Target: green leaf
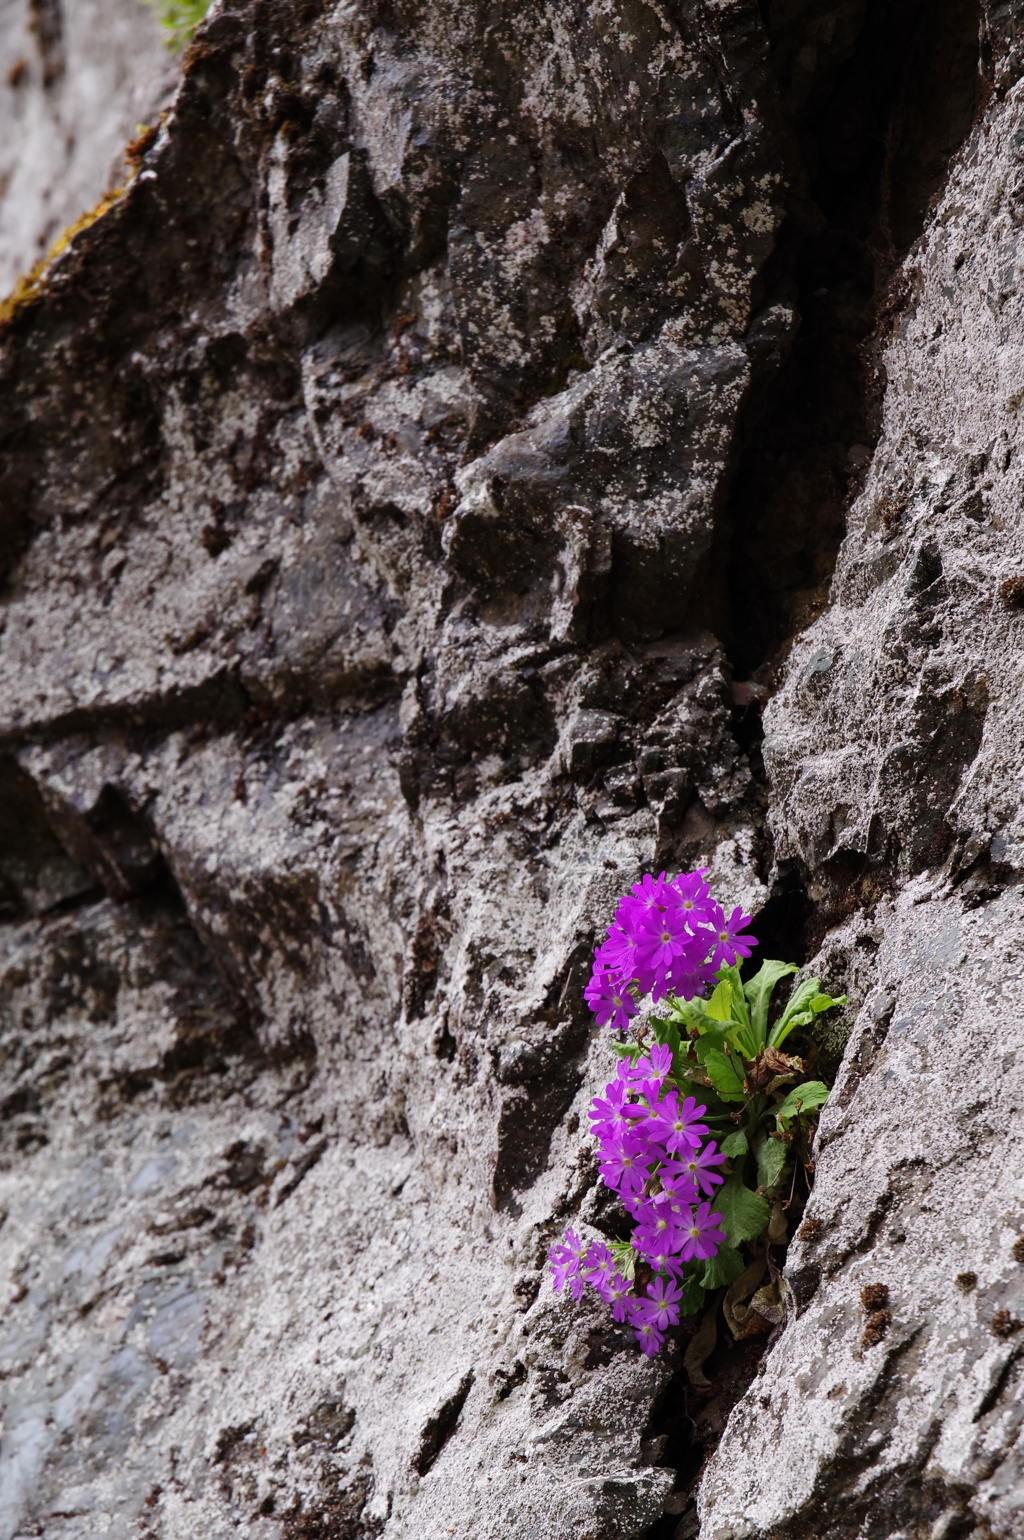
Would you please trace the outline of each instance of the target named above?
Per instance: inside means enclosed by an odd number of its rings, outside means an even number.
[[[807,1026],[816,1014],[832,1007],[847,1003],[845,995],[835,999],[821,992],[818,978],[809,978],[802,981],[794,991],[781,1017],[772,1029],[769,1039],[771,1046],[779,1047],[792,1030],[799,1026]]]
[[[813,1018],[813,1014],[809,1009],[800,1012],[788,1019],[784,1030],[780,1028],[773,1029],[772,1040],[772,1046],[779,1047],[792,1030],[809,1025]]]
[[[618,1271],[626,1281],[634,1281],[636,1264],[639,1259],[630,1242],[612,1240],[608,1243]]]
[[[169,35],[165,40],[167,48],[177,51],[190,41],[193,33],[206,14],[209,0],[147,0],[157,10],[160,23]]]
[[[682,1051],[683,1044],[678,1028],[674,1023],[655,1017],[650,1017],[650,1024],[657,1042],[670,1048],[674,1056]]]
[[[717,1191],[712,1202],[712,1210],[721,1214],[728,1245],[736,1248],[742,1241],[752,1239],[761,1233],[769,1221],[771,1210],[766,1200],[745,1187],[738,1173],[734,1173]]]
[[[723,979],[717,985],[706,1005],[706,1013],[712,1020],[720,1022],[731,1022],[733,1018],[732,1010],[733,990],[731,982],[727,979]]]
[[[716,976],[720,984],[725,982],[730,984],[732,992],[732,1011],[733,1019],[743,1024],[749,1024],[749,1013],[746,1002],[744,987],[738,966],[724,966],[717,971]]]
[[[740,1252],[733,1247],[723,1246],[716,1255],[707,1261],[701,1281],[703,1288],[709,1290],[729,1285],[737,1280],[746,1269],[746,1263]]]
[[[764,1047],[767,1039],[767,1017],[771,993],[782,978],[798,971],[797,965],[774,960],[766,960],[756,975],[744,985],[744,991],[751,1008],[751,1021],[755,1052]]]
[[[716,1030],[721,1024],[716,1022],[707,1014],[703,1008],[706,1002],[700,1000],[699,1004],[700,1008],[691,1012],[688,1021],[688,1026],[696,1029],[700,1035]]]
[[[717,1021],[705,1015],[697,1019],[696,1023],[700,1036],[695,1040],[697,1048],[703,1043],[709,1047],[715,1046],[722,1047],[726,1045],[746,1054],[746,1045],[742,1042],[744,1030],[735,1020]]]
[[[680,1305],[681,1315],[692,1315],[703,1309],[704,1299],[704,1289],[700,1281],[700,1270],[696,1269],[692,1272],[688,1271],[684,1278]]]
[[[820,1108],[826,1103],[829,1095],[829,1088],[819,1081],[810,1081],[793,1088],[780,1106],[775,1109],[775,1114],[779,1127],[784,1128],[787,1122]]]
[[[706,1083],[706,1074],[702,1066],[691,1063],[687,1063],[682,1066],[677,1065],[674,1069],[672,1079],[676,1087],[686,1090],[688,1094],[692,1094],[699,1100],[703,1099],[710,1095],[715,1095],[712,1088]]]
[[[788,1157],[788,1151],[784,1141],[770,1138],[763,1130],[755,1140],[754,1151],[757,1163],[758,1185],[768,1190],[772,1189],[779,1180]]]
[[[731,1158],[736,1158],[745,1154],[748,1149],[748,1140],[745,1130],[738,1129],[723,1140],[720,1147],[723,1154]]]
[[[705,1070],[718,1094],[725,1102],[743,1102],[745,1098],[742,1079],[738,1073],[733,1060],[720,1049],[714,1048],[706,1056],[703,1062]]]
[[[795,1027],[808,1024],[812,1018],[810,1002],[818,993],[820,985],[817,978],[808,978],[799,983],[793,992],[781,1016],[772,1029],[769,1040],[772,1046],[778,1046]]]
[[[711,1052],[723,1050],[728,1042],[730,1028],[726,1024],[710,1022],[699,1038],[695,1040],[693,1047],[699,1062],[704,1063]]]
[[[729,1105],[723,1102],[714,1088],[702,1084],[686,1083],[686,1094],[693,1094],[698,1104],[706,1107],[701,1119],[711,1126],[724,1123],[728,1132],[735,1128]]]
[[[737,1021],[743,1027],[750,1027],[750,1009],[747,1005],[747,991],[741,978],[738,967],[721,967],[714,976],[719,979],[719,983],[729,983],[733,989],[733,1021]]]
[[[696,1025],[698,1018],[703,1016],[706,1002],[699,996],[690,1001],[683,1001],[671,993],[666,997],[671,1008],[671,1020],[680,1025],[681,1029],[688,1034],[690,1027]]]
[[[734,1033],[730,1037],[733,1046],[739,1047],[746,1057],[751,1058],[755,1056],[758,1047],[753,1030],[744,987],[738,966],[720,968],[716,976],[719,981],[718,989],[724,984],[729,984],[731,991],[731,1018],[735,1025]]]

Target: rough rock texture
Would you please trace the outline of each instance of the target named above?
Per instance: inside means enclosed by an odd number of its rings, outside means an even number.
[[[1024,1315],[1024,1204],[1019,1161],[1024,1091],[1020,1076],[1021,902],[1021,593],[1021,340],[1024,302],[1019,255],[1023,97],[1018,85],[987,113],[955,167],[944,197],[898,280],[899,308],[882,358],[888,381],[881,438],[839,558],[829,611],[795,645],[783,687],[766,712],[776,857],[800,868],[823,923],[848,915],[826,947],[870,958],[874,983],[856,1023],[836,1092],[819,1129],[812,1231],[789,1252],[797,1314],[723,1438],[701,1498],[707,1535],[1022,1535],[1020,1332]],[[888,1287],[891,1319],[873,1341],[859,1291],[881,1281]]]
[[[1016,1534],[1013,1473],[1012,1057],[989,1060],[994,1033],[1016,1033],[1015,637],[1014,492],[1017,19],[1015,6],[560,0],[519,8],[472,0],[350,0],[324,7],[257,1],[216,10],[196,37],[176,101],[123,200],[81,236],[0,338],[0,556],[0,996],[3,1160],[0,1536],[506,1537],[623,1540],[694,1534],[693,1484],[762,1348],[717,1364],[720,1393],[695,1409],[668,1360],[649,1365],[600,1312],[556,1300],[541,1273],[546,1246],[567,1220],[609,1225],[579,1123],[610,1056],[579,999],[596,928],[640,869],[706,860],[724,897],[754,907],[767,952],[821,947],[821,970],[861,1007],[821,1141],[814,1205],[824,1231],[791,1252],[794,1316],[729,1423],[700,1497],[706,1534]],[[867,1348],[858,1290],[878,1281],[892,1294]],[[791,636],[821,612],[853,497],[830,606],[781,666]],[[774,688],[764,760],[757,705]]]
[[[154,122],[169,100],[179,69],[165,49],[155,12],[138,0],[2,0],[0,7],[0,298],[44,255],[61,230],[95,205],[103,193],[123,179],[122,149],[142,125]]]

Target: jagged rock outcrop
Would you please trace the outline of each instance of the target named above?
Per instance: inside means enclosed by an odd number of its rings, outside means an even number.
[[[1004,1262],[1012,1066],[983,1058],[997,1018],[1010,1036],[1015,983],[985,983],[984,936],[1017,935],[1010,787],[1015,619],[996,594],[1012,571],[1016,7],[630,0],[515,7],[352,0],[325,9],[260,1],[214,9],[188,54],[179,94],[123,198],[76,241],[0,338],[0,545],[6,574],[0,640],[0,1133],[3,1139],[0,1536],[280,1536],[692,1537],[696,1478],[739,1397],[700,1496],[707,1534],[918,1533],[934,1519],[1016,1535],[1008,1447],[1015,1337],[991,1337],[989,1315],[1014,1306]],[[640,869],[703,860],[728,898],[754,908],[767,951],[809,945],[830,985],[849,984],[854,1032],[822,1134],[813,1209],[824,1228],[790,1253],[795,1314],[748,1391],[764,1341],[721,1353],[712,1398],[686,1402],[675,1358],[649,1364],[600,1313],[556,1299],[542,1274],[545,1247],[569,1219],[605,1223],[580,1119],[610,1056],[580,1000],[595,931]],[[937,1454],[959,1435],[944,1389],[955,1374],[978,1377],[990,1471]],[[861,1349],[860,1287],[883,1281],[894,1303],[877,1345]],[[911,1385],[908,1355],[957,1332],[960,1356]],[[999,1186],[998,1224],[947,1235],[948,1205],[972,1215]],[[928,1296],[926,1329],[900,1290],[913,1277]],[[971,1249],[975,1292],[944,1289]],[[763,760],[757,704],[774,690]],[[976,1029],[962,990],[987,989]],[[829,609],[828,580],[853,498]]]

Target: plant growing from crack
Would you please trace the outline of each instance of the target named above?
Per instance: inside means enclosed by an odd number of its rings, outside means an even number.
[[[145,0],[157,11],[160,24],[165,33],[165,46],[173,52],[178,52],[188,44],[200,22],[205,18],[211,0]]]
[[[621,899],[584,994],[599,1023],[617,1032],[618,1072],[589,1108],[603,1182],[617,1193],[634,1224],[629,1240],[586,1243],[571,1228],[550,1253],[555,1288],[581,1298],[588,1284],[612,1307],[613,1318],[632,1325],[641,1349],[650,1356],[661,1348],[667,1328],[702,1309],[707,1293],[726,1288],[726,1306],[741,1285],[772,1275],[747,1310],[737,1302],[725,1312],[735,1335],[747,1335],[752,1313],[763,1322],[782,1319],[769,1245],[786,1239],[786,1220],[801,1172],[809,1188],[812,1136],[829,1088],[813,1075],[814,1047],[806,1058],[783,1052],[783,1043],[821,1012],[846,1002],[823,993],[814,977],[800,982],[775,1020],[770,1022],[772,992],[782,979],[799,971],[795,964],[767,960],[753,977],[743,981],[739,967],[757,944],[739,907],[726,917],[699,871],[674,878],[646,876]],[[621,1039],[646,996],[665,1005],[630,1041]]]

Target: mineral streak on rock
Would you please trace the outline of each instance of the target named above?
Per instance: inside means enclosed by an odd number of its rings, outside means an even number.
[[[467,0],[255,1],[215,8],[187,54],[181,88],[123,200],[80,236],[0,337],[0,798],[0,1260],[9,1300],[0,1329],[0,1537],[496,1537],[634,1540],[695,1532],[690,1488],[756,1357],[706,1407],[707,1438],[680,1454],[672,1361],[648,1363],[598,1312],[553,1297],[543,1257],[566,1221],[607,1223],[580,1123],[610,1054],[580,1001],[595,935],[640,869],[707,863],[723,898],[755,910],[768,955],[800,945],[804,919],[826,984],[847,987],[859,1013],[819,1141],[817,1190],[790,1256],[794,1315],[732,1419],[701,1491],[707,1535],[858,1534],[876,1511],[901,1535],[932,1521],[1013,1535],[1016,1338],[991,1326],[1022,1315],[1010,1177],[1015,1050],[989,1047],[1017,1011],[1016,627],[1005,586],[1024,566],[1015,538],[1017,10],[728,0],[545,0],[525,8]],[[758,705],[774,688],[765,759]],[[829,610],[827,580],[853,496]]]

